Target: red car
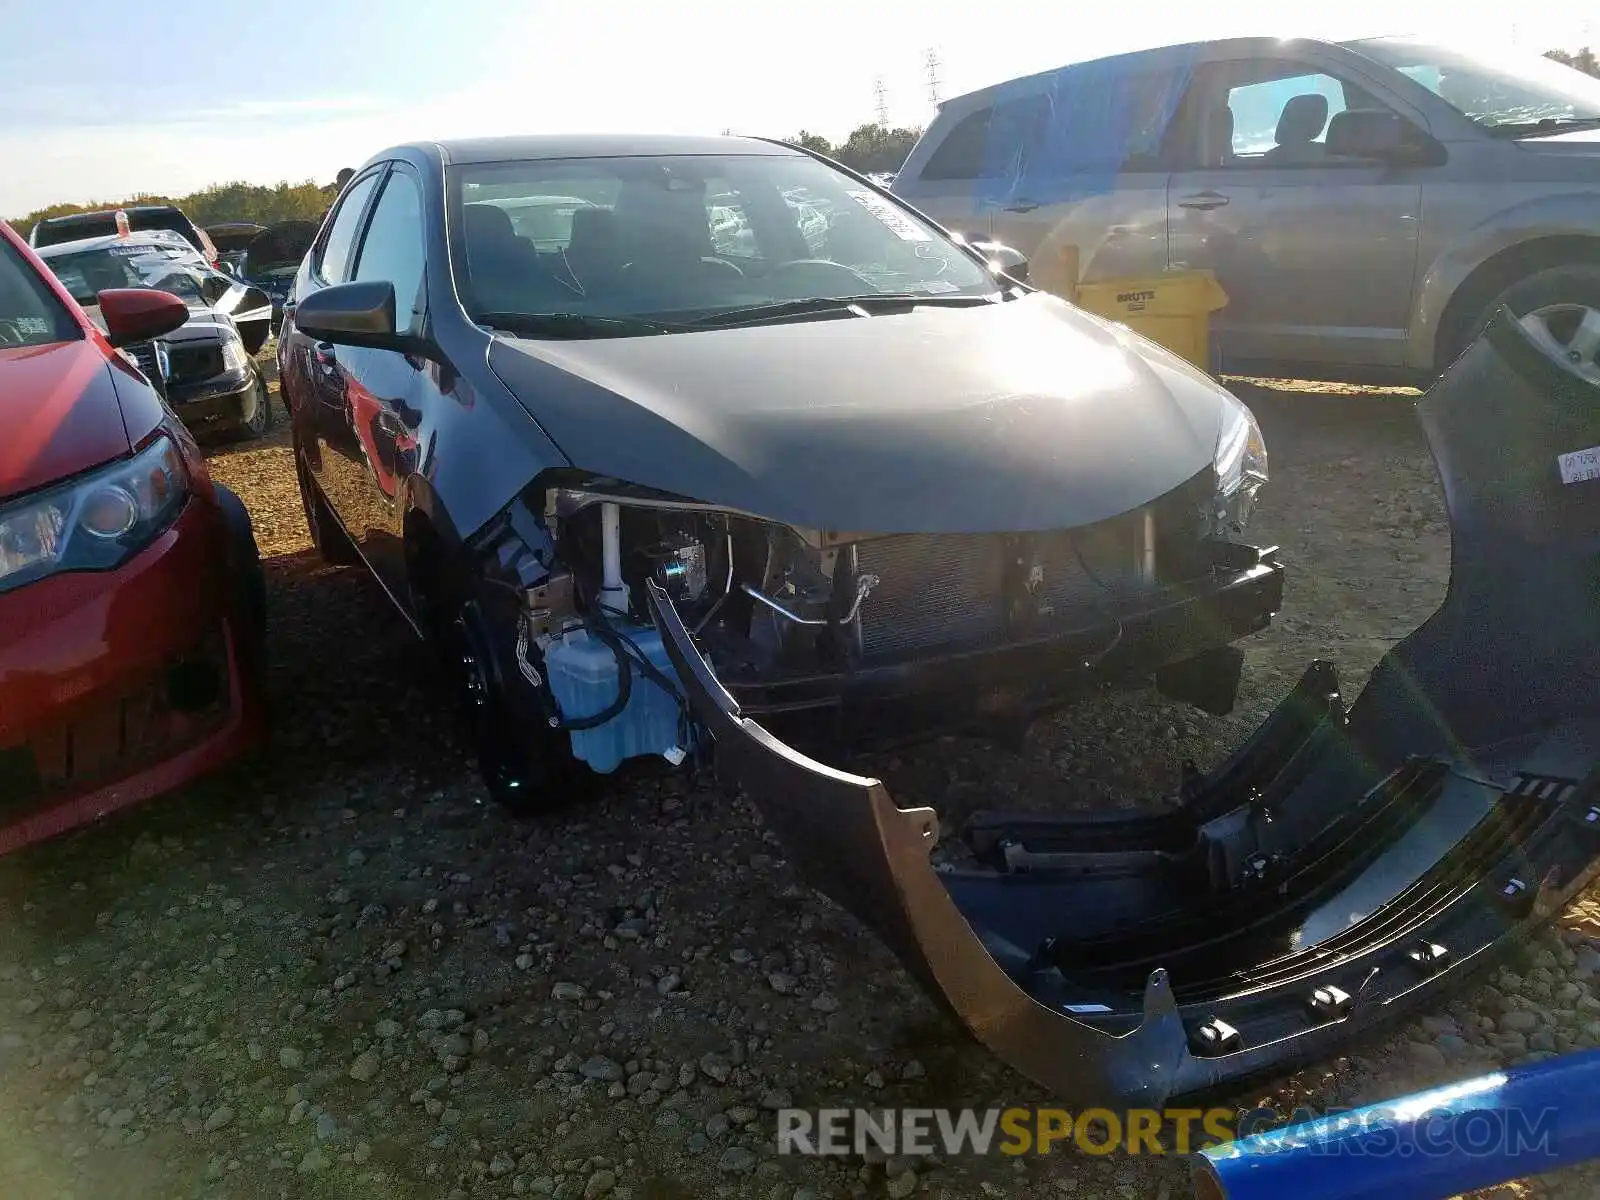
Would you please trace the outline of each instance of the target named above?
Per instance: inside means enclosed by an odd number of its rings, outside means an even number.
[[[108,333],[103,335],[10,228],[0,222],[0,853],[45,838],[186,782],[257,747],[265,732],[263,681],[264,583],[248,514],[237,496],[211,481],[198,447],[138,369],[116,348],[162,335],[188,320],[185,303],[166,292],[138,289],[102,291],[97,299]]]

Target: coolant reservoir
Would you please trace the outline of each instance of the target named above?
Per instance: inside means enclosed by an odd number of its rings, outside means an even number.
[[[649,677],[625,654],[632,673],[632,685],[627,707],[610,720],[595,727],[570,732],[573,755],[600,773],[612,773],[624,758],[659,753],[676,764],[688,748],[682,744],[680,697]],[[608,645],[585,629],[569,630],[545,652],[546,677],[563,717],[571,720],[602,712],[614,703],[619,693],[619,669],[616,657]],[[676,675],[656,629],[644,627],[628,627],[624,630],[641,652],[666,679],[676,682]]]

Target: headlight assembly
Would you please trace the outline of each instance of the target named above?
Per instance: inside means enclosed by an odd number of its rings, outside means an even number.
[[[228,373],[244,373],[248,367],[250,358],[239,338],[235,336],[224,339],[222,350],[222,359],[224,371]]]
[[[1214,457],[1216,488],[1211,511],[1208,515],[1209,532],[1215,537],[1243,531],[1248,522],[1261,486],[1269,479],[1267,451],[1259,425],[1247,406],[1230,396],[1222,421]]]
[[[138,454],[95,471],[68,484],[20,500],[0,508],[0,593],[58,572],[108,570],[120,565],[170,526],[188,497],[191,483],[177,446],[163,434]]]

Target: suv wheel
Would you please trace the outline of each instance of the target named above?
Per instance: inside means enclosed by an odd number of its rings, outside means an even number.
[[[1510,309],[1534,338],[1552,355],[1565,361],[1596,383],[1600,383],[1600,265],[1579,264],[1546,269],[1524,278],[1503,291],[1454,345],[1446,366],[1472,343],[1502,305]]]
[[[1562,304],[1558,303],[1537,308],[1521,318],[1521,325],[1551,357],[1563,360],[1592,383],[1600,384],[1600,362],[1596,359],[1600,348],[1600,307],[1591,307],[1581,304]]]

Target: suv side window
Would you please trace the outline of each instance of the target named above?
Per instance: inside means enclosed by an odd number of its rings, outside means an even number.
[[[1192,153],[1199,167],[1237,169],[1353,165],[1353,160],[1326,154],[1326,135],[1333,117],[1350,109],[1386,108],[1360,87],[1304,63],[1258,59],[1215,64],[1200,80],[1189,112]]]
[[[1192,72],[1186,67],[1131,69],[1124,67],[1096,69],[1093,65],[1061,71],[1045,99],[1047,112],[1036,123],[1036,134],[1029,144],[1030,172],[1042,178],[1083,174],[1165,171],[1167,167],[1167,148],[1181,100],[1190,82]]]
[[[393,284],[395,291],[397,332],[413,332],[418,328],[426,306],[423,287],[425,255],[422,196],[417,180],[409,171],[396,167],[388,177],[362,241],[356,267],[351,277],[353,281],[386,280]]]
[[[1263,157],[1287,148],[1324,143],[1327,126],[1333,115],[1347,108],[1342,83],[1327,74],[1311,72],[1240,84],[1229,89],[1227,103],[1233,117],[1232,155],[1239,158]]]
[[[993,105],[972,112],[957,122],[927,161],[920,176],[923,180],[948,181],[973,180],[980,176],[984,161],[990,123],[994,113]]]
[[[1014,177],[1022,170],[1031,147],[1037,145],[1044,134],[1050,118],[1051,106],[1049,97],[1041,92],[1007,97],[972,113],[958,122],[929,159],[920,176],[923,180],[955,181]]]
[[[367,201],[382,172],[375,171],[362,179],[354,183],[342,199],[329,231],[316,254],[314,269],[319,277],[331,283],[343,282]]]

